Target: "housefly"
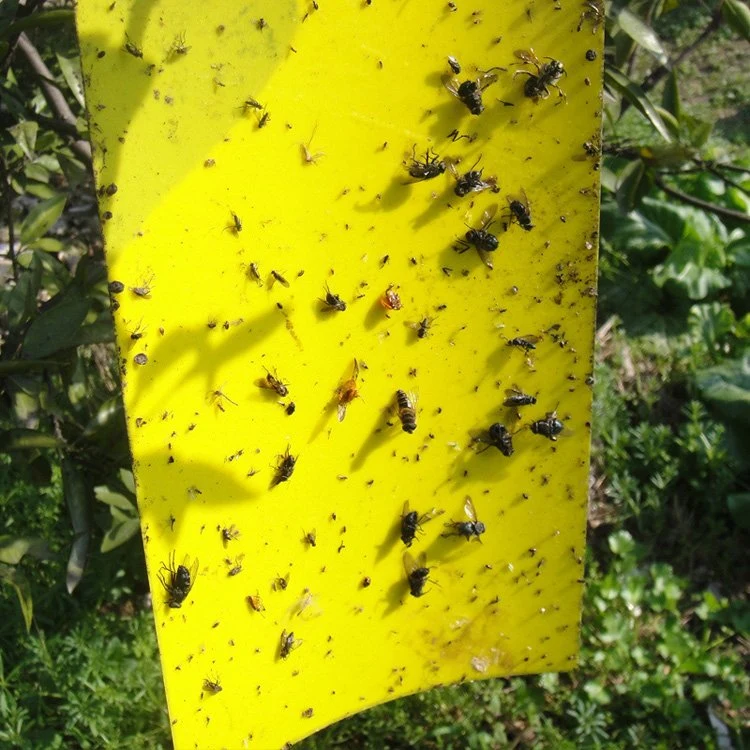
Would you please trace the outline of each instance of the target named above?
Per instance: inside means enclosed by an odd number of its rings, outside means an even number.
[[[504,456],[509,457],[514,453],[514,449],[512,439],[513,436],[502,423],[493,423],[487,431],[486,435],[476,438],[474,442],[479,442],[483,443],[487,446],[478,452],[483,452],[490,447],[496,447]]]
[[[477,519],[476,511],[472,499],[467,496],[465,502],[464,511],[469,521],[452,521],[445,525],[453,530],[440,535],[444,537],[453,536],[463,536],[468,542],[475,538],[481,542],[481,536],[486,530],[485,524]]]
[[[488,254],[497,250],[499,243],[497,236],[487,231],[493,222],[498,207],[494,204],[484,211],[480,224],[478,228],[471,228],[464,234],[464,239],[459,241],[454,247],[458,253],[462,253],[472,247],[476,249],[483,262],[488,268],[493,269],[494,266]]]
[[[413,179],[414,182],[429,180],[434,178],[444,173],[446,169],[446,162],[440,159],[439,155],[430,149],[426,150],[424,157],[421,159],[416,159],[416,143],[412,151],[411,163],[406,167],[409,174]]]
[[[510,389],[506,389],[506,398],[503,403],[505,406],[512,407],[517,407],[536,404],[537,400],[534,396],[524,393],[515,383]]]
[[[168,595],[166,602],[170,608],[180,608],[192,589],[197,575],[199,564],[197,558],[191,565],[186,557],[185,564],[175,566],[175,554],[173,551],[167,564],[163,562],[157,576],[164,587]]]
[[[272,488],[281,483],[289,480],[293,473],[296,463],[298,457],[292,456],[290,453],[290,446],[287,446],[285,453],[278,456],[278,459],[275,473],[271,485]]]
[[[557,417],[556,411],[547,413],[544,419],[533,421],[530,426],[532,433],[545,437],[554,442],[561,434],[565,430],[565,426]]]
[[[443,77],[443,82],[446,88],[449,92],[466,106],[473,115],[480,115],[484,110],[484,104],[482,100],[482,92],[493,83],[498,80],[497,75],[491,71],[496,70],[503,70],[503,68],[494,67],[487,71],[483,72],[475,79],[470,79],[460,82],[454,77],[447,75]]]
[[[411,595],[415,597],[420,597],[425,593],[424,587],[429,578],[429,568],[426,567],[426,555],[423,551],[416,560],[412,556],[409,552],[404,552],[403,562]]]
[[[444,513],[442,509],[433,508],[420,516],[417,511],[410,509],[409,502],[405,501],[401,518],[401,532],[400,537],[403,543],[409,548],[416,537],[417,533],[421,532],[421,528],[423,524]]]
[[[521,190],[521,197],[509,198],[508,203],[510,214],[510,222],[516,221],[523,230],[529,231],[535,227],[531,220],[531,213],[529,200],[524,190]]]
[[[536,102],[549,97],[550,93],[549,88],[555,88],[558,92],[559,97],[565,100],[566,96],[557,83],[566,72],[563,63],[552,58],[546,58],[549,62],[542,63],[532,49],[527,50],[516,50],[513,54],[525,64],[533,65],[537,73],[526,70],[515,71],[513,77],[522,74],[529,76],[524,85],[524,95]]]
[[[480,156],[470,170],[462,175],[459,173],[454,162],[449,162],[448,167],[451,174],[455,180],[454,193],[459,197],[463,197],[473,192],[479,193],[490,188],[494,192],[499,192],[497,185],[497,181],[495,177],[489,177],[483,180],[483,169],[477,170],[476,168],[482,158]]]

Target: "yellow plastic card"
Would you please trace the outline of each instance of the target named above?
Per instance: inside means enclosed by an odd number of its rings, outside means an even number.
[[[439,684],[514,674],[571,669],[576,663],[588,470],[596,269],[601,73],[601,15],[595,3],[393,0],[151,2],[78,0],[78,22],[137,490],[173,735],[176,747],[281,747],[355,711]]]

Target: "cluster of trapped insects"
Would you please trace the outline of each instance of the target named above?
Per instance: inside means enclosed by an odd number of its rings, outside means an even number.
[[[460,159],[442,158],[430,148],[420,157],[415,146],[406,167],[410,183],[428,181],[449,172],[454,181],[453,191],[459,199],[489,191],[495,194],[500,192],[496,176],[484,176],[484,168],[480,168],[481,155],[465,173],[459,170]],[[524,96],[537,104],[557,92],[557,104],[566,104],[567,98],[559,84],[566,72],[563,62],[552,58],[539,59],[532,49],[515,51],[516,65],[525,66],[514,71],[513,80],[521,77]],[[444,514],[444,510],[435,508],[423,513],[412,509],[407,500],[399,521],[400,538],[404,545],[403,562],[406,585],[411,596],[418,598],[426,594],[430,574],[425,551],[414,557],[410,551],[426,523]],[[452,55],[447,59],[451,72],[442,78],[445,89],[474,116],[481,116],[485,110],[484,93],[507,68],[494,67],[461,81],[461,63]],[[178,610],[190,594],[198,573],[198,561],[176,564],[174,551],[156,574],[166,593],[166,606]],[[473,248],[487,268],[494,269],[492,258],[501,241],[491,230],[499,209],[495,204],[485,209],[477,226],[470,226],[453,248],[461,254]],[[480,542],[487,526],[479,519],[473,501],[467,497],[463,508],[465,519],[448,521],[442,536]],[[482,452],[495,448],[504,458],[514,455],[513,437],[516,433],[500,422],[496,422],[471,440]],[[504,226],[505,232],[514,224],[527,233],[534,229],[530,201],[522,189],[520,195],[508,197]],[[403,431],[411,436],[417,429],[417,396],[399,388],[394,395],[392,409]],[[336,388],[333,401],[339,422],[343,421],[349,405],[359,397],[360,362],[354,359],[351,375]],[[553,442],[567,430],[555,410],[520,427]],[[270,485],[271,489],[292,479],[298,458],[288,445],[284,453],[278,455]],[[503,406],[516,410],[536,404],[537,398],[515,385],[507,390]],[[289,398],[289,386],[275,372],[267,371],[256,383],[258,387],[274,392],[281,399]],[[320,300],[322,310],[333,315],[346,312],[348,303],[326,285]],[[277,656],[284,660],[303,642],[284,628],[279,639]],[[599,0],[586,0],[578,29],[588,20],[597,28],[603,18]],[[396,286],[391,284],[382,294],[379,301],[387,314],[403,307]],[[527,355],[536,348],[541,336],[525,335],[505,340],[507,345],[521,350]],[[258,116],[258,127],[263,128],[271,120],[268,110],[251,96],[242,105],[243,112],[254,111]],[[433,318],[426,317],[418,321],[406,323],[420,340],[428,337]],[[238,405],[218,389],[213,394],[214,403],[223,412],[226,404]],[[236,235],[243,231],[242,219],[231,211],[231,223],[225,228]],[[257,263],[250,263],[247,268],[247,276],[261,286],[263,282]],[[265,609],[260,595],[246,596],[248,606],[258,613]],[[225,544],[239,537],[239,532],[233,527],[220,529]],[[146,283],[128,289],[137,296],[148,298],[151,287]],[[219,680],[206,679],[203,688],[211,694],[222,690]],[[182,36],[171,52],[175,55],[185,55],[189,50]],[[289,280],[273,269],[270,275],[274,282],[289,288]],[[113,296],[125,291],[125,284],[114,280],[109,287]],[[289,576],[276,578],[272,587],[276,590],[286,589]],[[135,57],[142,57],[143,53],[128,40],[124,50]],[[311,154],[308,146],[304,146],[306,163],[315,163],[322,153]],[[296,404],[292,400],[282,404],[288,416],[294,413]],[[133,360],[140,366],[147,362],[146,354],[137,354]],[[306,544],[316,546],[315,532],[306,535]],[[239,561],[229,570],[229,576],[242,569]],[[469,137],[454,131],[453,140]],[[130,336],[134,341],[144,335],[136,331]],[[370,586],[370,579],[365,577],[362,586]]]

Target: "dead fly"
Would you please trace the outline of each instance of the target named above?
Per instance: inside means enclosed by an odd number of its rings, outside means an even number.
[[[454,75],[459,75],[461,72],[461,66],[458,60],[453,56],[448,56],[447,58],[449,66],[453,72]]]
[[[583,27],[585,21],[589,20],[592,24],[592,33],[596,34],[605,17],[605,8],[602,0],[586,0],[583,4],[583,10],[580,15],[578,25],[576,30],[580,32]]]
[[[273,279],[281,284],[286,288],[290,286],[289,282],[278,272],[272,269],[271,271],[271,275]]]
[[[286,590],[289,581],[290,575],[288,572],[285,576],[277,576],[272,583],[272,587],[274,591],[282,591]]]
[[[536,69],[536,74],[526,70],[515,71],[513,78],[522,73],[529,76],[524,86],[524,95],[536,102],[540,99],[547,99],[550,94],[549,87],[555,88],[558,92],[558,96],[565,100],[566,96],[557,83],[566,72],[563,65],[560,61],[547,57],[548,62],[542,63],[532,49],[527,50],[517,50],[513,53],[524,63],[531,65]]]
[[[411,595],[415,597],[420,597],[425,593],[424,588],[426,583],[429,579],[429,568],[426,567],[426,555],[423,551],[416,560],[412,556],[409,552],[405,552],[403,558],[403,562]]]
[[[475,79],[466,80],[460,83],[456,78],[449,76],[443,76],[443,82],[446,88],[449,92],[466,106],[473,115],[480,115],[484,110],[484,104],[482,100],[482,92],[493,83],[498,80],[497,75],[491,71],[505,69],[496,67],[484,72],[480,73],[479,77]]]
[[[225,412],[225,409],[223,403],[225,401],[237,407],[237,403],[230,398],[219,389],[213,391],[209,394],[209,398],[210,402],[216,406],[220,411]]]
[[[408,393],[402,390],[396,390],[396,400],[397,412],[403,431],[412,434],[416,429],[416,412],[417,396],[413,393]]]
[[[481,542],[481,536],[486,530],[485,524],[477,519],[477,515],[471,498],[467,496],[465,501],[464,512],[470,521],[452,521],[445,525],[453,530],[442,534],[443,537],[456,536],[463,536],[468,542],[475,538]]]
[[[388,311],[394,311],[402,309],[402,302],[394,284],[390,284],[379,300],[381,305]]]
[[[289,656],[290,653],[301,645],[303,641],[295,638],[294,633],[283,630],[280,639],[280,643],[279,654],[280,658],[285,659]]]
[[[238,235],[242,231],[243,227],[242,221],[236,213],[229,211],[232,219],[232,223],[225,227],[225,231],[229,231],[233,233],[231,234]]]
[[[298,457],[290,455],[290,446],[288,446],[284,454],[279,454],[275,474],[271,483],[272,488],[281,483],[289,480],[293,473],[296,463]]]
[[[505,457],[510,457],[514,452],[512,440],[513,435],[509,432],[505,426],[500,423],[493,423],[489,428],[485,435],[475,438],[474,442],[479,442],[483,443],[487,446],[478,452],[483,452],[490,447],[496,447]]]
[[[454,247],[457,252],[462,253],[472,247],[476,248],[479,255],[483,262],[488,268],[493,269],[494,266],[488,254],[497,250],[499,244],[498,237],[486,230],[492,225],[497,209],[497,205],[493,205],[483,212],[479,228],[471,228],[464,234],[464,239],[459,241]]]
[[[233,523],[230,527],[218,527],[221,533],[222,541],[226,548],[230,541],[234,541],[238,539],[241,535],[239,530],[238,530]]]
[[[137,296],[143,298],[150,299],[151,292],[152,290],[151,283],[153,280],[153,274],[149,279],[145,281],[139,286],[133,287],[129,287],[130,291]]]
[[[254,281],[259,287],[263,287],[263,281],[257,263],[252,262],[248,266],[246,271],[248,278]]]
[[[524,230],[529,231],[534,227],[531,220],[531,213],[529,200],[524,190],[522,189],[520,198],[510,198],[508,202],[510,214],[510,224],[514,221],[518,223]]]
[[[288,386],[279,379],[275,370],[273,374],[268,370],[266,368],[266,377],[256,380],[256,385],[261,388],[271,390],[281,397],[286,397],[289,392]]]
[[[258,119],[258,125],[257,123],[258,130],[264,128],[270,120],[270,112],[264,109],[262,115]]]
[[[534,396],[527,394],[520,390],[518,386],[514,384],[510,389],[506,389],[506,398],[503,403],[506,407],[518,407],[536,404],[537,400]]]
[[[178,55],[186,55],[191,48],[185,44],[185,33],[182,33],[176,36],[170,48],[168,56],[169,58],[173,58]]]
[[[426,151],[423,159],[419,160],[416,157],[416,144],[414,144],[412,152],[411,164],[406,167],[409,174],[413,179],[410,183],[432,179],[444,173],[446,169],[446,162],[439,157],[431,148]]]
[[[197,575],[199,563],[197,559],[190,565],[187,557],[185,563],[175,567],[175,555],[173,551],[167,564],[162,563],[160,569],[157,573],[157,577],[164,587],[168,595],[166,602],[170,608],[180,608],[192,589]]]
[[[348,405],[359,396],[357,381],[359,373],[359,365],[356,359],[354,359],[352,377],[337,387],[336,394],[338,401],[337,408],[338,422],[343,421],[346,415]]]
[[[444,513],[442,509],[433,508],[420,516],[417,511],[411,510],[408,501],[406,501],[403,508],[403,512],[401,516],[401,532],[400,537],[403,543],[409,548],[416,537],[417,533],[421,533],[423,524]]]
[[[314,528],[312,531],[304,533],[302,540],[308,547],[317,547],[317,533]]]
[[[224,689],[221,686],[218,677],[214,680],[206,678],[203,683],[203,687],[208,693],[216,695]]]
[[[544,419],[533,421],[530,426],[532,433],[545,437],[554,442],[562,434],[565,429],[564,425],[557,417],[556,409],[555,411],[547,413]]]
[[[247,113],[250,110],[263,110],[264,106],[252,97],[248,97],[239,108],[243,111],[243,114]]]
[[[454,192],[458,197],[463,197],[473,192],[481,192],[490,188],[493,192],[499,192],[496,177],[490,177],[485,180],[482,177],[483,169],[477,170],[475,169],[481,159],[481,155],[470,170],[462,175],[460,175],[454,162],[448,162],[449,171],[456,181]]]
[[[425,317],[418,321],[407,321],[403,324],[416,332],[417,338],[422,339],[426,338],[434,321],[434,318],[429,317]]]
[[[507,346],[513,346],[522,350],[527,353],[532,350],[536,350],[536,344],[541,340],[542,336],[533,335],[529,334],[512,338],[513,339],[506,339]]]
[[[233,562],[230,558],[225,558],[224,562],[230,568],[227,573],[228,577],[233,577],[239,574],[243,569],[242,561],[244,558],[244,554],[243,554],[236,557]]]
[[[143,51],[139,47],[129,40],[126,34],[126,41],[124,47],[125,51],[131,55],[137,58],[143,58]]]
[[[130,334],[130,340],[136,341],[142,338],[145,334],[145,328],[141,327],[143,327],[142,320],[137,326]]]
[[[303,596],[292,606],[292,611],[295,616],[299,616],[309,607],[315,602],[315,598],[307,587],[303,592]]]
[[[256,594],[257,595],[250,595],[246,596],[246,601],[248,605],[253,611],[257,612],[261,612],[265,610],[265,607],[260,596]]]
[[[326,284],[325,291],[325,297],[320,300],[324,303],[323,311],[338,311],[343,312],[347,308],[346,304],[339,295],[331,292],[330,288]]]
[[[311,164],[315,165],[321,157],[325,156],[325,152],[319,151],[312,153],[310,150],[311,144],[317,129],[317,123],[313,130],[310,140],[305,144],[300,144],[302,151],[305,164]]]

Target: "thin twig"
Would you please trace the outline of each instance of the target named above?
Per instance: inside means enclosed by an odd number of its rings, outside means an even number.
[[[17,43],[18,48],[25,56],[30,66],[39,79],[44,97],[53,112],[63,121],[75,127],[76,123],[76,118],[59,88],[53,82],[53,75],[47,67],[38,52],[25,33],[20,33]],[[91,147],[89,142],[81,139],[75,139],[71,145],[72,150],[83,159],[87,166],[91,165],[92,161]]]
[[[667,194],[685,203],[702,209],[720,217],[750,224],[750,216],[744,213],[723,207],[707,201],[692,196],[666,184],[662,177],[656,175],[655,180],[656,185]]]

